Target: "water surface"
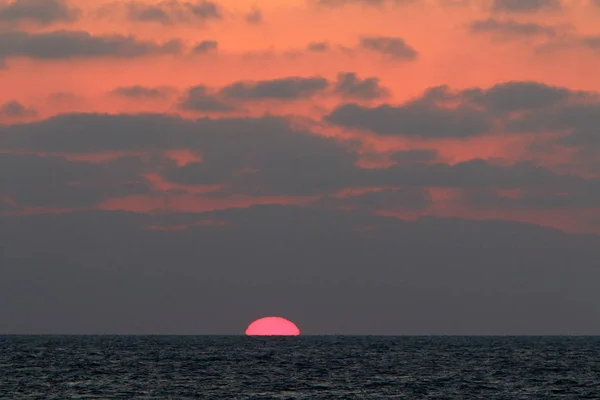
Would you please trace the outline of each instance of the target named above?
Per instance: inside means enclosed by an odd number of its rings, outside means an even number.
[[[326,399],[600,399],[600,337],[316,337],[265,338],[206,336],[0,336],[0,399]]]

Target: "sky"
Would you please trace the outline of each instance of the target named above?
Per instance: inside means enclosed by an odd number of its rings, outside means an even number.
[[[0,333],[241,334],[255,318],[276,315],[295,321],[303,334],[600,334],[600,296],[593,285],[600,277],[600,51],[600,1],[596,0],[62,0],[0,0]]]

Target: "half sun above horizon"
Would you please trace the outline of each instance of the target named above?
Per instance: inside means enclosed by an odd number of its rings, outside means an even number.
[[[300,335],[300,330],[294,323],[284,318],[271,316],[273,317],[266,317],[255,320],[249,325],[245,332],[247,336],[296,336]]]

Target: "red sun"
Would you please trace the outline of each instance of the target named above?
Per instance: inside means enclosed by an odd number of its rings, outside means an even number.
[[[292,322],[284,318],[278,317],[264,317],[256,320],[249,325],[245,333],[249,336],[298,336],[300,332],[297,326]]]

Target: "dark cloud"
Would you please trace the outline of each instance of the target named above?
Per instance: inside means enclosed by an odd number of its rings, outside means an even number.
[[[206,0],[200,0],[193,3],[184,3],[192,13],[196,17],[204,19],[215,18],[221,18],[221,12],[220,7],[217,3]]]
[[[600,147],[600,135],[598,129],[600,125],[600,97],[598,93],[571,90],[564,88],[538,86],[538,88],[530,92],[514,98],[504,98],[503,102],[505,106],[510,104],[509,108],[515,108],[529,112],[508,120],[505,127],[506,132],[527,133],[547,133],[552,132],[564,134],[555,140],[558,145],[580,147],[592,152]],[[528,89],[534,89],[533,85]]]
[[[194,121],[160,115],[62,115],[38,122],[0,127],[0,146],[6,150],[15,149],[53,153],[87,153],[112,151],[131,152],[153,152],[185,148],[201,155],[202,161],[180,167],[170,164],[152,169],[170,181],[182,184],[223,184],[223,190],[213,196],[226,196],[230,194],[263,195],[325,195],[348,187],[393,188],[415,188],[442,187],[462,189],[477,188],[542,188],[571,193],[593,191],[597,184],[593,181],[570,175],[560,175],[531,163],[519,163],[507,166],[491,164],[483,160],[473,160],[452,165],[436,162],[436,154],[425,150],[393,154],[391,158],[396,164],[386,168],[364,169],[357,166],[359,151],[356,143],[329,138],[293,128],[287,120],[276,118],[235,118],[213,119],[205,118]]]
[[[147,87],[139,85],[133,85],[135,86],[118,87],[110,93],[120,96],[132,98],[150,98],[154,99],[161,98],[165,98],[167,95],[167,90],[164,88],[151,87]]]
[[[382,210],[416,210],[425,209],[433,203],[428,192],[422,188],[394,188],[374,191],[355,196],[336,198],[329,197],[318,203],[321,205],[332,207],[341,207],[346,209],[349,207],[353,209],[366,210],[374,212]]]
[[[506,196],[498,193],[492,190],[480,191],[467,191],[465,198],[469,205],[481,208],[509,210],[539,210],[595,208],[600,204],[600,181],[595,180],[587,190],[578,190],[571,193],[547,192],[542,191],[537,193],[534,191],[528,191],[518,196]]]
[[[239,107],[233,102],[259,100],[293,100],[310,97],[326,90],[329,86],[328,80],[320,77],[288,77],[273,80],[253,81],[238,81],[225,86],[218,90],[212,90],[204,85],[199,85],[189,89],[180,104],[180,108],[187,110],[200,111],[234,111]],[[364,94],[374,82],[368,82],[357,81],[353,83],[357,86],[365,85],[354,89],[358,91],[362,89]],[[344,88],[350,90],[349,86]]]
[[[172,149],[187,148],[202,155],[202,162],[164,171],[167,178],[180,183],[229,183],[229,190],[256,195],[274,193],[317,194],[351,185],[358,155],[345,143],[306,132],[293,129],[286,120],[275,118],[203,119],[192,121],[160,115],[106,115],[82,114],[60,116],[43,121],[0,128],[0,146],[6,149],[28,149],[32,151],[63,153],[88,153],[108,151],[161,151]],[[242,170],[255,171],[245,175],[236,174]]]
[[[511,121],[507,125],[507,129],[516,132],[564,132],[568,134],[556,140],[563,145],[579,147],[586,146],[600,146],[600,136],[598,128],[600,125],[600,102],[586,102],[582,103],[565,104],[552,108],[539,110],[535,112],[527,114]]]
[[[81,13],[79,9],[69,5],[66,0],[14,0],[10,2],[0,6],[0,21],[11,24],[26,21],[31,21],[43,25],[47,25],[62,22],[73,22],[79,17]]]
[[[209,157],[201,163],[188,164],[184,167],[173,168],[167,172],[166,178],[179,184],[214,184],[226,182],[229,189],[220,194],[242,193],[250,195],[310,195],[329,194],[348,187],[378,188],[383,187],[408,188],[422,188],[435,187],[465,189],[504,189],[541,188],[568,193],[590,193],[596,190],[598,182],[571,175],[559,175],[548,169],[525,162],[507,166],[494,165],[477,159],[452,165],[441,163],[430,163],[431,159],[426,156],[409,158],[399,156],[398,164],[382,169],[363,169],[355,165],[358,155],[341,144],[307,136],[292,136],[264,148],[256,146],[246,155],[242,149],[243,144],[224,142],[210,151],[204,151],[204,155],[219,154],[221,158]],[[242,170],[250,171],[245,174],[236,174]],[[253,140],[267,140],[262,136]]]
[[[492,11],[502,12],[529,13],[547,10],[557,10],[561,9],[563,5],[561,0],[493,0],[492,7]]]
[[[430,162],[435,161],[438,157],[438,153],[434,150],[424,149],[416,149],[412,150],[407,150],[393,153],[390,160],[400,163],[406,163],[413,164],[411,163]]]
[[[339,106],[323,119],[327,122],[348,128],[366,130],[383,135],[403,135],[434,139],[439,138],[456,138],[490,134],[497,118],[507,118],[507,114],[514,112],[533,112],[541,109],[540,115],[551,114],[554,106],[566,110],[572,104],[582,103],[581,108],[599,96],[595,93],[571,90],[567,88],[553,86],[531,81],[510,81],[495,85],[489,88],[472,88],[454,92],[449,86],[440,86],[427,89],[422,96],[402,105],[383,104],[376,107],[367,107],[356,104],[346,104]],[[535,117],[528,114],[516,120],[506,120],[508,131],[522,132],[528,129],[540,131],[539,127],[527,128],[527,124],[536,124],[530,120]],[[545,122],[556,121],[556,116],[548,118]],[[554,129],[566,124],[556,123]]]
[[[129,6],[128,15],[130,19],[135,21],[152,22],[157,22],[161,23],[168,24],[172,23],[171,17],[165,10],[158,6],[149,5],[138,3],[130,3]]]
[[[203,54],[211,52],[214,52],[218,50],[219,46],[218,42],[213,40],[204,40],[196,45],[193,50],[195,54]]]
[[[264,206],[198,214],[175,214],[151,215],[117,212],[95,212],[3,218],[0,228],[0,303],[0,319],[12,322],[2,327],[2,333],[147,333],[240,334],[256,312],[289,316],[308,334],[594,334],[600,331],[597,288],[600,241],[597,237],[570,235],[554,230],[518,223],[495,221],[473,221],[427,217],[412,222],[360,213],[338,212],[329,208]],[[147,230],[147,226],[187,224],[204,220],[226,221],[220,228],[199,224],[182,231]]]
[[[591,92],[573,91],[563,87],[558,87],[531,81],[510,81],[503,83],[497,84],[487,89],[469,89],[462,92],[460,96],[464,99],[472,103],[486,107],[488,110],[499,113],[515,111],[524,111],[544,108],[569,101],[575,99],[584,99],[594,96]]]
[[[384,169],[374,170],[362,170],[362,180],[374,186],[425,187],[441,187],[467,189],[472,188],[507,188],[542,187],[567,189],[585,187],[591,182],[569,175],[559,175],[548,169],[526,162],[522,162],[507,166],[495,165],[480,159],[474,159],[452,165],[443,163],[435,163],[431,164],[419,162],[413,164],[401,163]]]
[[[258,8],[255,7],[247,14],[245,19],[247,23],[257,25],[257,24],[261,24],[263,21],[263,15],[262,11]]]
[[[177,118],[158,114],[138,115],[66,114],[31,123],[0,127],[0,147],[7,149],[28,149],[35,151],[54,153],[90,153],[108,151],[160,150],[181,147],[194,131],[194,124]],[[168,137],[168,132],[174,132],[175,139]]]
[[[594,50],[600,50],[600,35],[598,36],[589,36],[581,38],[581,42],[584,46]]]
[[[327,122],[347,128],[365,130],[382,135],[403,135],[419,137],[427,139],[454,138],[460,138],[481,135],[489,132],[493,126],[488,113],[470,108],[462,107],[451,109],[431,105],[412,103],[398,106],[382,105],[375,107],[367,107],[356,104],[349,104],[341,105],[323,119]]]
[[[108,198],[125,196],[133,194],[146,194],[150,192],[148,185],[138,174],[142,171],[141,162],[136,159],[123,159],[100,164],[94,164],[70,161],[63,158],[54,156],[20,155],[0,153],[0,197],[4,196],[13,200],[17,208],[22,209],[28,207],[55,208],[87,207],[98,204]]]
[[[183,22],[202,22],[215,19],[217,20],[222,18],[222,12],[221,8],[217,3],[206,0],[201,0],[194,2],[190,2],[174,0],[160,2],[156,4],[147,4],[140,2],[130,2],[128,5],[128,18],[134,21],[159,23],[168,25]]]
[[[19,118],[31,117],[37,114],[36,110],[26,107],[17,101],[10,101],[0,105],[0,117]]]
[[[236,109],[234,106],[220,99],[217,94],[213,93],[205,85],[198,85],[187,90],[187,91],[179,105],[181,109],[190,111],[213,112],[230,112]]]
[[[261,99],[294,100],[296,99],[310,97],[327,89],[329,83],[326,79],[319,77],[288,77],[285,78],[252,82],[236,82],[222,88],[220,94],[227,98],[244,100]]]
[[[219,119],[203,118],[194,121],[164,114],[138,114],[134,115],[122,114],[64,114],[44,120],[30,123],[0,127],[0,146],[4,149],[28,149],[34,151],[53,153],[86,153],[120,151],[157,151],[183,148],[200,149],[204,146],[220,139],[226,140],[263,133],[277,137],[293,130],[285,119],[272,117],[252,118],[225,118]]]
[[[427,89],[421,98],[417,99],[414,103],[431,105],[450,104],[458,102],[462,104],[482,108],[499,115],[516,111],[530,111],[573,102],[592,100],[597,97],[596,93],[572,90],[567,88],[548,85],[543,83],[532,81],[508,81],[486,88],[471,88],[460,91],[453,91],[449,86],[440,86]]]
[[[484,33],[491,34],[502,39],[508,39],[522,37],[534,37],[538,36],[553,37],[557,35],[557,28],[552,26],[543,25],[535,23],[529,23],[519,22],[511,19],[505,20],[500,20],[493,18],[487,18],[489,19],[473,21],[469,26],[469,30],[474,33]]]
[[[568,130],[571,134],[558,140],[558,143],[567,146],[584,147],[589,146],[600,150],[600,103],[593,103],[591,104],[584,104],[568,106],[561,109],[553,116],[547,115],[550,121],[555,122],[551,127],[552,130]],[[532,121],[536,121],[543,127],[545,123],[537,118],[546,116],[540,114],[532,116]]]
[[[312,42],[307,45],[307,50],[310,52],[324,52],[330,49],[330,46],[328,42]]]
[[[567,51],[575,49],[583,49],[590,50],[596,54],[600,54],[600,35],[579,35],[572,31],[560,37],[543,44],[536,47],[536,50],[539,54],[550,53],[558,51]]]
[[[369,36],[360,38],[360,47],[364,49],[380,53],[397,60],[415,60],[418,56],[418,52],[404,41],[404,39],[395,37],[375,36]]]
[[[389,91],[380,85],[380,79],[373,77],[363,79],[359,78],[355,73],[339,73],[334,88],[334,93],[338,94],[344,97],[364,100],[368,100],[386,97],[389,95]]]
[[[174,40],[160,44],[152,42],[139,40],[132,36],[113,35],[109,36],[94,36],[84,31],[66,31],[62,30],[40,33],[29,33],[21,31],[8,31],[0,32],[0,59],[8,57],[26,57],[42,59],[56,59],[107,57],[130,58],[155,54],[178,53],[181,48],[180,41]]]
[[[274,193],[312,194],[339,189],[351,184],[358,155],[345,143],[306,132],[293,129],[286,120],[275,118],[203,119],[192,121],[159,115],[65,115],[34,123],[9,126],[0,129],[0,146],[6,149],[28,149],[35,151],[62,153],[89,153],[107,151],[161,151],[172,149],[187,148],[202,155],[202,163],[193,163],[181,168],[172,168],[164,171],[166,178],[181,183],[228,183],[230,191],[255,195]],[[245,175],[236,173],[242,170],[254,171]]]
[[[353,183],[357,178],[353,176],[358,155],[345,144],[334,139],[314,135],[307,132],[297,131],[288,126],[278,124],[259,131],[248,129],[230,132],[215,136],[202,147],[203,159],[201,163],[192,163],[185,166],[168,170],[165,176],[168,180],[183,184],[213,184],[226,182],[228,186],[223,195],[234,193],[243,193],[253,195],[317,195],[341,189]]]

